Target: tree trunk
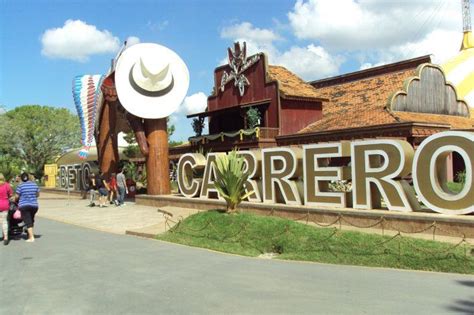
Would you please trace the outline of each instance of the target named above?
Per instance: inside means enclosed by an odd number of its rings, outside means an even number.
[[[163,195],[170,194],[169,162],[167,123],[166,117],[161,119],[145,119],[145,128],[149,150],[149,154],[146,162],[147,170],[147,195]]]

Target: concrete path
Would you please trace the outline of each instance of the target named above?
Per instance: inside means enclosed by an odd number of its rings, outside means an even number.
[[[235,256],[153,240],[102,232],[39,218],[35,232],[40,235],[35,243],[27,243],[22,240],[13,241],[7,246],[0,245],[0,283],[2,290],[0,297],[0,314],[257,314],[429,314],[474,313],[474,277],[465,275],[419,272],[258,259]]]
[[[70,196],[48,193],[42,193],[39,200],[40,208],[37,216],[50,219],[57,221],[76,225],[118,234],[131,234],[148,237],[154,237],[156,234],[161,233],[168,229],[177,221],[199,211],[198,210],[173,207],[165,207],[158,209],[154,207],[138,205],[128,202],[122,207],[117,207],[114,205],[109,205],[105,208],[93,207],[89,207],[89,201],[80,198],[76,196]]]

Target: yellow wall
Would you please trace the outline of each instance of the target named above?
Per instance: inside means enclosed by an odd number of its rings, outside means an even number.
[[[58,173],[58,168],[56,164],[47,164],[44,166],[45,182],[45,187],[52,188],[56,187],[56,177]]]

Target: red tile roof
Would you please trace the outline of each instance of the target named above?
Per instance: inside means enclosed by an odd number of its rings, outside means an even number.
[[[282,97],[291,97],[314,98],[321,98],[321,93],[312,86],[285,68],[281,66],[268,65],[267,74],[270,81],[278,81],[279,85],[279,89]]]
[[[417,122],[435,124],[449,124],[453,128],[472,128],[474,125],[474,119],[455,116],[439,115],[405,112],[392,112],[386,108],[388,99],[391,94],[402,89],[405,80],[415,75],[416,67],[386,73],[363,79],[337,83],[327,86],[323,86],[317,89],[318,93],[323,97],[327,98],[331,101],[323,103],[323,118],[311,124],[299,131],[299,133],[309,133],[350,128],[354,128],[396,123],[403,122]]]
[[[322,96],[330,99],[330,101],[323,103],[323,118],[301,130],[300,133],[316,132],[321,131],[351,128],[373,125],[396,123],[397,119],[389,112],[385,108],[386,103],[390,94],[402,87],[403,81],[413,75],[415,69],[409,69],[377,76],[365,79],[319,88],[318,91]]]

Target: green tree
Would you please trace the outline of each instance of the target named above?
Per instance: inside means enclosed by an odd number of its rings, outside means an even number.
[[[124,140],[129,144],[127,147],[124,151],[124,153],[127,157],[131,158],[138,157],[140,153],[139,154],[140,151],[133,131],[128,131],[124,136]],[[167,128],[168,138],[169,147],[177,146],[183,143],[180,141],[176,141],[170,140],[171,135],[173,134],[175,130],[175,126],[173,124],[169,125],[169,118],[167,118],[168,126]]]
[[[26,171],[27,167],[25,161],[20,158],[16,153],[16,147],[18,147],[13,144],[19,143],[20,139],[21,139],[23,134],[21,129],[6,115],[6,111],[0,112],[0,173],[4,174],[4,175],[8,181],[20,173],[24,168]]]
[[[0,159],[0,173],[2,173],[5,177],[8,182],[21,172],[22,169],[25,169],[26,165],[20,160],[17,158],[13,157],[8,154],[1,154]]]
[[[139,148],[136,141],[135,135],[133,131],[129,131],[124,135],[124,139],[128,144],[128,146],[123,151],[126,156],[130,158],[134,158],[139,156],[140,152]]]
[[[53,162],[58,155],[66,149],[80,146],[80,127],[78,117],[65,108],[57,108],[45,106],[33,105],[25,105],[14,109],[7,112],[1,116],[0,127],[0,153],[7,153],[12,159],[23,161],[26,169],[34,173],[37,178],[41,178],[43,174],[45,164]]]

